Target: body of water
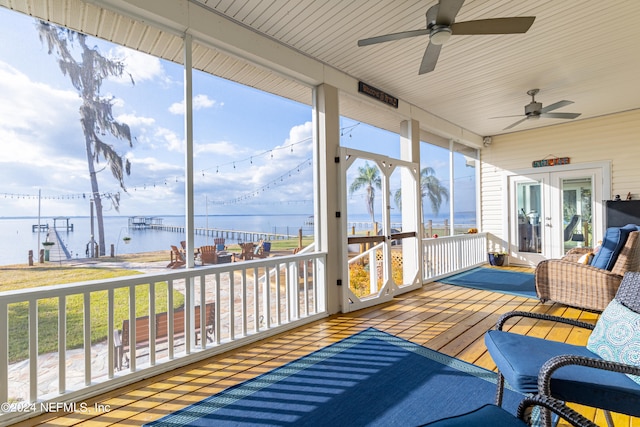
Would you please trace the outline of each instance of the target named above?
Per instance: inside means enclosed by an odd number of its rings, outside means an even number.
[[[128,217],[104,217],[106,254],[110,255],[110,244],[114,245],[116,254],[136,253],[163,250],[169,251],[171,245],[179,246],[181,240],[185,240],[183,234],[178,232],[128,228]],[[210,227],[218,229],[289,234],[296,238],[299,229],[303,228],[303,234],[312,234],[312,228],[305,224],[309,219],[309,215],[211,215],[207,217],[198,215],[195,219],[195,227],[200,228]],[[38,246],[38,233],[32,231],[32,226],[38,223],[38,218],[0,218],[0,265],[23,264],[28,263],[28,250],[34,250],[34,261],[37,262]],[[87,245],[91,237],[90,217],[72,217],[69,221],[73,226],[73,232],[60,227],[66,225],[65,221],[57,221],[58,233],[73,258],[85,258]],[[183,216],[162,216],[164,225],[184,226],[185,222]],[[213,237],[195,235],[194,247],[213,244]],[[42,217],[39,222],[53,227],[54,223],[51,217]],[[45,240],[47,234],[45,230],[40,235],[40,242]],[[132,237],[127,245],[122,239],[126,236]],[[94,229],[97,236],[97,223],[94,219]],[[227,243],[234,243],[234,240],[227,238]]]
[[[313,234],[313,218],[307,214],[285,215],[262,215],[221,215],[195,216],[195,228],[211,228],[229,230],[286,234],[296,237],[300,228],[305,236]],[[110,245],[114,245],[116,254],[136,253],[163,250],[169,251],[171,245],[179,246],[179,242],[186,239],[181,233],[170,231],[161,231],[149,229],[133,229],[128,227],[128,217],[110,216],[104,218],[106,253],[110,255]],[[32,226],[38,223],[37,218],[0,218],[0,265],[23,264],[28,263],[28,251],[33,250],[36,263],[38,254],[38,233],[32,231]],[[59,235],[73,258],[85,258],[88,244],[91,237],[90,217],[71,217],[69,221],[73,226],[73,232],[59,227],[66,225],[65,221],[57,221]],[[461,213],[456,215],[456,223],[475,225],[475,213]],[[184,226],[184,216],[162,216],[164,225]],[[213,244],[213,237],[209,236],[195,235],[194,247]],[[369,215],[348,215],[348,221],[369,222]],[[42,217],[39,222],[53,228],[54,222],[52,217]],[[392,223],[401,223],[401,217],[392,215]],[[443,223],[444,217],[434,219],[434,225]],[[46,230],[40,233],[40,243],[46,238]],[[126,236],[132,237],[128,244],[121,239]],[[227,238],[226,243],[236,243],[233,239]],[[97,236],[97,222],[94,229]]]

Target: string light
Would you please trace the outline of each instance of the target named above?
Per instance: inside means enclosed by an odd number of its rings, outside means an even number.
[[[87,196],[95,198],[107,198],[114,197],[116,193],[109,192],[96,194],[95,196],[91,193],[84,193],[57,195],[52,195],[38,196],[37,194],[7,193],[0,192],[0,196],[4,198],[31,200],[39,198],[43,200],[62,200],[85,199],[86,201]],[[274,157],[274,151],[289,148],[289,152],[293,153],[295,145],[312,142],[312,137],[308,137],[288,145],[269,149],[258,154],[254,154],[246,158],[238,160],[234,160],[227,163],[221,164],[215,166],[216,174],[220,173],[221,168],[230,165],[233,169],[237,170],[236,165],[247,161],[252,165],[254,164],[253,159],[268,155],[272,160]],[[303,162],[272,181],[254,191],[232,200],[231,203],[236,203],[249,197],[255,197],[262,192],[276,186],[281,182],[292,177],[294,172],[300,173],[305,168],[312,165],[312,159],[308,158]],[[169,181],[166,177],[158,181],[144,183],[133,187],[133,191],[137,192],[138,188],[145,190],[149,187],[157,188],[157,184],[169,185]],[[360,123],[341,128],[341,135],[350,134]],[[206,171],[210,169],[203,169],[201,172],[203,177],[206,177]],[[180,180],[178,176],[175,176],[174,182],[178,183]],[[217,203],[230,203],[228,202],[214,202]]]

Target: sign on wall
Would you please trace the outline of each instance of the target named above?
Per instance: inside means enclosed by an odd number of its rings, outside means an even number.
[[[560,158],[551,158],[533,161],[531,165],[535,168],[538,167],[542,167],[562,165],[566,165],[570,164],[570,158],[568,157],[564,157]]]
[[[393,107],[398,109],[398,98],[392,96],[382,91],[364,83],[360,81],[358,84],[358,92],[365,94]]]

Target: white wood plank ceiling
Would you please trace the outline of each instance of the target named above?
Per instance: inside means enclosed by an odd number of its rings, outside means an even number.
[[[524,106],[531,101],[526,90],[540,88],[536,100],[546,105],[565,99],[576,102],[556,111],[582,113],[578,120],[640,108],[640,85],[638,78],[640,67],[640,0],[466,0],[456,18],[457,22],[479,19],[516,16],[535,16],[536,20],[528,32],[520,35],[454,36],[443,48],[435,71],[418,76],[418,68],[429,37],[424,36],[365,47],[357,47],[358,39],[408,30],[425,28],[425,12],[437,0],[261,0],[181,0],[200,4],[216,13],[374,86],[478,135],[496,135],[519,118],[490,118],[524,114]],[[182,60],[180,37],[80,0],[0,0],[0,5],[51,21],[177,62]],[[310,103],[309,89],[276,74],[203,46],[196,46],[193,63],[199,69],[304,102]],[[509,132],[562,123],[567,121],[554,119],[527,120]]]

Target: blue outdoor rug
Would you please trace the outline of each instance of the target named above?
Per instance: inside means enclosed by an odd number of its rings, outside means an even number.
[[[151,426],[348,426],[414,426],[445,417],[466,412],[494,401],[496,373],[486,370],[375,329],[370,328],[258,377],[240,384],[146,425]],[[523,396],[511,390],[505,390],[505,408],[514,413]]]
[[[493,268],[478,267],[471,270],[438,280],[438,282],[472,288],[521,296],[532,298],[538,298],[535,288],[534,274],[530,273],[511,271]]]

